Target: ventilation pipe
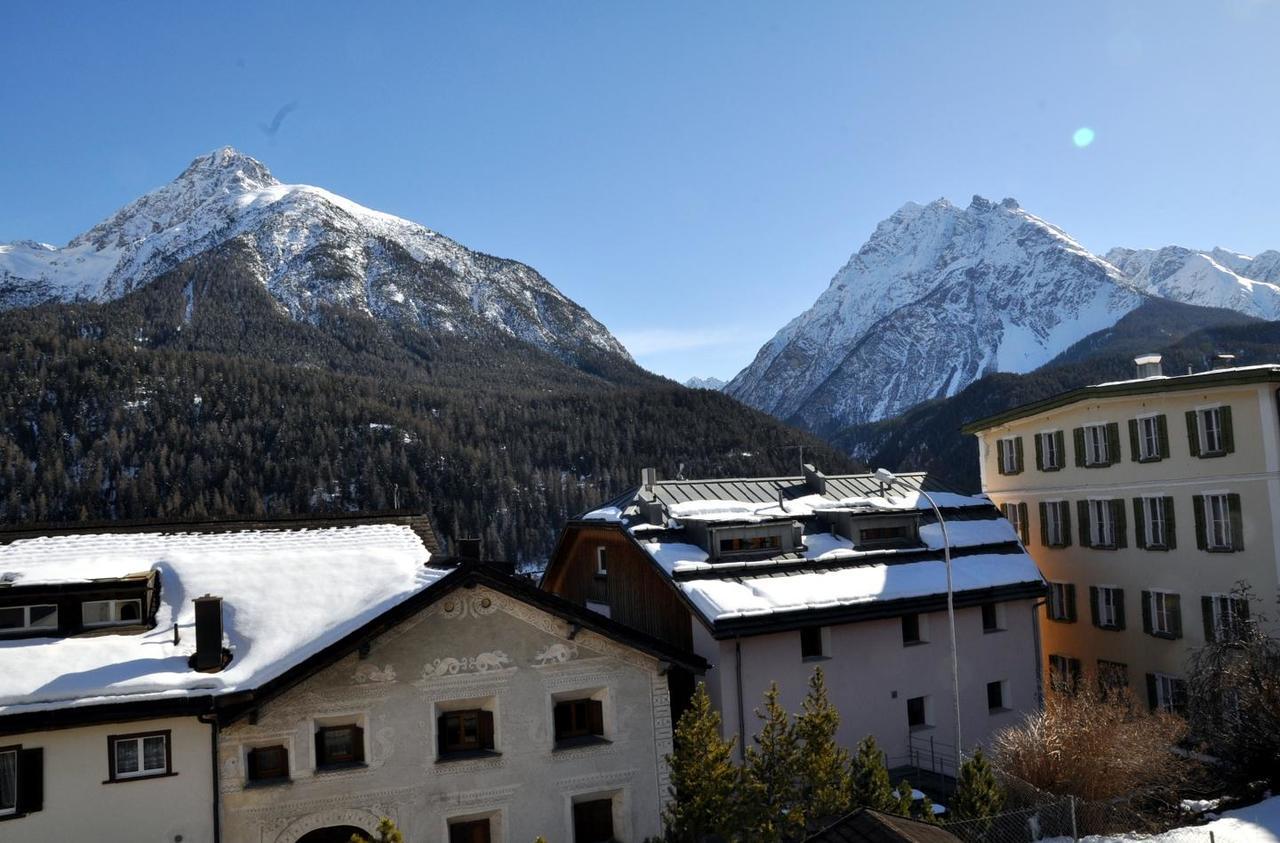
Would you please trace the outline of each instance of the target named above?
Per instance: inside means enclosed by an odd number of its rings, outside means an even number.
[[[649,492],[653,492],[657,481],[657,469],[652,467],[642,469],[642,490]]]
[[[193,666],[197,671],[212,672],[220,670],[223,666],[223,623],[222,598],[207,594],[194,600],[196,649]]]
[[[807,485],[812,492],[819,495],[825,495],[826,491],[827,479],[825,475],[821,472],[812,464],[803,464],[803,473],[804,479]]]

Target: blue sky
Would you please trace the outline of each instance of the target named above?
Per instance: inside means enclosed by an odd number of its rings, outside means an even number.
[[[1097,251],[1114,245],[1228,247],[1249,253],[1279,247],[1280,147],[1280,2],[1037,3],[465,2],[442,4],[205,4],[11,3],[0,58],[5,127],[0,132],[0,242],[27,237],[62,244],[134,197],[171,179],[197,154],[228,143],[262,159],[282,181],[318,184],[372,207],[419,221],[479,250],[529,262],[621,336],[643,364],[670,376],[733,375],[780,326],[807,307],[879,221],[906,201],[1012,196]],[[291,101],[298,103],[273,138],[258,128]],[[1095,132],[1091,145],[1078,149],[1072,137],[1083,126]]]

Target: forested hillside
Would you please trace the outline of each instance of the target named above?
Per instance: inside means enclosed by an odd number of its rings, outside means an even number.
[[[715,392],[685,389],[610,354],[572,366],[495,330],[483,341],[389,329],[348,310],[326,310],[315,324],[290,320],[245,270],[253,255],[235,244],[194,259],[136,292],[108,304],[58,304],[0,314],[4,390],[0,394],[0,519],[6,522],[201,516],[392,508],[428,509],[445,537],[484,536],[486,553],[535,563],[545,556],[562,521],[638,480],[641,468],[652,465],[665,474],[733,475],[797,471],[796,444],[828,471],[851,470],[854,463],[828,446]]]
[[[832,439],[832,443],[872,467],[929,471],[936,481],[966,492],[980,489],[976,437],[960,433],[961,427],[970,421],[1084,385],[1134,377],[1134,354],[1153,351],[1163,354],[1164,371],[1171,375],[1210,368],[1215,353],[1235,353],[1238,366],[1280,361],[1280,322],[1263,322],[1231,313],[1223,326],[1181,333],[1186,306],[1167,302],[1151,302],[1111,328],[1065,351],[1059,359],[1034,372],[1022,375],[999,373],[983,377],[952,398],[918,405],[895,419],[847,428]]]

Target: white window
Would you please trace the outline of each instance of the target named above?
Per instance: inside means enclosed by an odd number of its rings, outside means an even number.
[[[51,629],[56,629],[58,625],[57,605],[43,604],[35,605],[6,607],[0,608],[0,635],[34,630]]]
[[[1210,549],[1231,549],[1233,545],[1230,518],[1230,510],[1228,496],[1224,494],[1217,494],[1204,496],[1206,535],[1207,544]]]
[[[1116,587],[1100,586],[1098,590],[1098,603],[1099,625],[1103,627],[1117,627],[1119,623],[1119,605],[1122,598],[1122,591]]]
[[[1154,675],[1155,681],[1155,700],[1157,708],[1163,711],[1170,712],[1177,710],[1182,706],[1184,693],[1182,680],[1170,675],[1158,673]]]
[[[1014,503],[1010,502],[1003,505],[1004,514],[1006,518],[1010,523],[1019,539],[1024,541],[1027,535],[1027,526],[1024,522],[1023,516],[1026,511],[1025,504]]]
[[[85,627],[139,623],[142,621],[141,599],[111,600],[88,601],[82,602],[82,621]]]
[[[1048,606],[1049,616],[1052,620],[1069,621],[1073,612],[1073,589],[1072,584],[1052,581],[1050,598]]]
[[[1223,433],[1222,412],[1220,406],[1197,410],[1199,424],[1200,448],[1202,453],[1219,453],[1225,450]]]
[[[1067,541],[1063,512],[1066,505],[1065,501],[1052,501],[1046,503],[1045,512],[1045,535],[1047,543],[1052,546],[1065,546]]]
[[[596,549],[596,576],[607,576],[607,548],[604,546],[598,546]]]
[[[1146,533],[1146,542],[1147,546],[1164,547],[1168,545],[1166,501],[1163,497],[1143,497],[1144,528]]]
[[[1087,465],[1101,465],[1109,462],[1107,425],[1102,424],[1084,426],[1085,452],[1085,461]]]
[[[1158,416],[1148,416],[1138,419],[1138,428],[1139,458],[1143,460],[1158,459],[1164,456],[1160,451],[1160,442]]]
[[[16,750],[0,751],[0,816],[17,813],[17,768],[18,754]]]
[[[998,440],[998,444],[1000,451],[1000,464],[1004,473],[1009,474],[1019,473],[1022,467],[1019,463],[1017,445],[1017,437],[1013,438],[1003,438]]]
[[[111,779],[126,779],[167,774],[169,770],[169,755],[167,743],[167,734],[157,734],[120,736],[111,738]]]
[[[1088,500],[1090,516],[1090,532],[1091,544],[1096,547],[1111,547],[1115,545],[1115,527],[1111,500]]]
[[[1225,594],[1210,595],[1210,603],[1212,614],[1212,626],[1216,640],[1230,640],[1236,637],[1238,624],[1242,619],[1242,614],[1237,599]]]
[[[1037,434],[1040,444],[1042,465],[1045,470],[1059,469],[1063,466],[1061,454],[1058,447],[1059,439],[1056,431]]]
[[[1151,591],[1150,596],[1150,611],[1152,632],[1157,634],[1174,635],[1176,619],[1174,614],[1178,611],[1176,595],[1161,591]]]

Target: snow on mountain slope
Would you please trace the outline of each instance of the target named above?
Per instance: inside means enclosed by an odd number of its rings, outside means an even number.
[[[684,386],[693,389],[704,389],[716,391],[722,391],[727,382],[713,376],[705,377],[695,377],[690,378],[684,382]]]
[[[280,184],[260,162],[229,147],[199,157],[172,182],[136,200],[61,248],[25,241],[0,246],[0,308],[29,306],[50,300],[110,300],[126,294],[187,259],[239,237],[251,243],[261,263],[261,282],[294,319],[313,320],[323,304],[355,309],[388,323],[464,333],[479,320],[547,351],[563,355],[593,349],[630,359],[624,348],[603,325],[527,265],[478,253],[418,224],[365,207],[317,187]]]
[[[1254,316],[1270,320],[1280,319],[1280,287],[1269,279],[1280,278],[1280,253],[1268,252],[1253,258],[1218,248],[1205,252],[1170,245],[1157,250],[1114,248],[1106,253],[1105,259],[1114,265],[1139,288],[1153,295],[1195,305],[1233,309]]]
[[[1111,265],[1094,256],[1059,229],[1020,208],[1013,199],[997,204],[976,196],[966,209],[941,199],[924,206],[909,202],[878,226],[866,244],[840,270],[811,308],[787,324],[725,388],[730,396],[819,432],[892,416],[921,401],[951,395],[991,370],[1026,372],[1038,367],[1079,339],[1109,325],[1140,304],[1144,296]]]

